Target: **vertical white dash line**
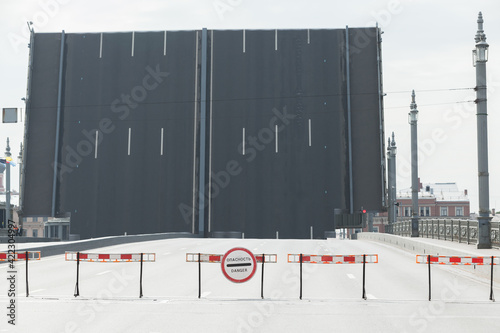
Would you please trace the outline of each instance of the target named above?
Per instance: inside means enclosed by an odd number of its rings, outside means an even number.
[[[98,130],[96,130],[95,141],[95,159],[97,159],[98,151],[98,141],[99,143],[98,139],[99,141],[98,134],[99,134]]]
[[[166,52],[167,48],[166,50],[167,35],[167,31],[164,31],[164,57],[166,54]]]
[[[278,153],[278,127],[279,126],[275,125],[275,152]]]
[[[275,33],[275,50],[278,50],[278,31],[276,28]]]
[[[243,31],[243,53],[247,52],[246,51],[246,33],[244,29]]]
[[[245,155],[245,129],[243,126],[242,135],[242,155]]]
[[[135,36],[135,32],[132,32],[132,43],[131,52],[131,56],[134,57],[134,52]]]
[[[311,119],[308,120],[309,136],[309,146],[313,145],[312,144],[312,135],[311,128],[312,130],[311,125]]]
[[[160,154],[163,155],[164,149],[164,128],[161,128],[161,133],[160,150]]]
[[[102,58],[102,54],[103,38],[103,33],[100,33],[100,45],[99,58]]]
[[[131,128],[129,128],[128,135],[128,155],[130,155],[131,149]]]
[[[310,44],[310,29],[308,29],[307,32],[307,43]]]

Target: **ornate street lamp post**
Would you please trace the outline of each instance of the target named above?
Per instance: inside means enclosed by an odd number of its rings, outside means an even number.
[[[477,126],[478,168],[479,215],[478,218],[478,240],[477,249],[492,249],[490,233],[491,232],[489,202],[489,183],[488,160],[488,146],[487,123],[487,92],[486,69],[486,63],[488,60],[488,49],[489,45],[486,42],[486,37],[483,28],[483,20],[482,13],[479,12],[477,23],[478,23],[478,30],[475,37],[476,47],[473,51],[473,55],[474,65],[476,69],[476,86]]]
[[[419,237],[418,222],[418,195],[419,191],[418,172],[418,151],[417,134],[417,130],[418,114],[417,105],[415,101],[415,92],[413,89],[412,94],[412,101],[410,105],[410,111],[408,115],[408,120],[411,127],[411,152],[412,196],[412,203],[411,226],[411,237]]]

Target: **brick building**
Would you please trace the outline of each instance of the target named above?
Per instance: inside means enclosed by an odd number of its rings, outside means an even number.
[[[467,190],[460,191],[456,183],[436,183],[420,184],[419,200],[419,217],[436,217],[445,218],[449,217],[468,218],[470,215],[470,202],[468,197]],[[398,191],[397,197],[398,207],[398,217],[411,217],[412,202],[411,195],[411,188]]]
[[[461,218],[466,219],[470,217],[470,202],[468,196],[467,190],[459,190],[456,183],[428,183],[424,184],[420,183],[420,190],[418,195],[419,209],[419,218]],[[398,191],[396,200],[398,205],[397,214],[398,221],[411,218],[412,202],[412,195],[411,188],[409,188]],[[374,232],[385,232],[385,227],[388,223],[388,216],[387,212],[376,213],[373,218]],[[367,231],[366,227],[363,231]]]

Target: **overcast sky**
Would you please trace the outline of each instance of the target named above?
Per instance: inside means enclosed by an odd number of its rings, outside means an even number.
[[[396,134],[398,173],[397,185],[399,189],[410,187],[410,127],[407,120],[412,89],[415,89],[419,113],[418,133],[420,149],[419,158],[419,174],[422,182],[457,182],[459,189],[467,189],[471,202],[471,212],[478,211],[477,142],[475,107],[475,92],[471,89],[453,90],[459,88],[473,88],[475,84],[475,70],[472,64],[472,52],[477,26],[477,13],[483,11],[485,31],[490,48],[490,59],[487,64],[488,78],[490,209],[500,206],[500,2],[488,0],[412,0],[357,0],[353,1],[317,0],[155,0],[140,1],[120,0],[23,0],[1,0],[0,5],[0,107],[24,107],[21,98],[25,96],[28,58],[28,32],[27,21],[32,21],[36,32],[68,32],[132,31],[214,29],[288,29],[319,28],[372,27],[377,22],[384,32],[382,46],[385,101],[385,123],[386,141],[392,130]],[[0,153],[4,152],[6,136],[10,136],[13,157],[18,155],[24,123],[16,124],[0,124]],[[13,176],[12,187],[18,190],[18,178]]]

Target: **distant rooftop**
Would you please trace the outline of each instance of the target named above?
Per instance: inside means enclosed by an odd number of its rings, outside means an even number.
[[[420,184],[419,198],[436,198],[437,201],[469,201],[467,190],[459,190],[456,183],[448,182],[450,183],[428,183]],[[397,196],[399,198],[411,198],[412,193],[411,188],[406,188],[398,191]]]

